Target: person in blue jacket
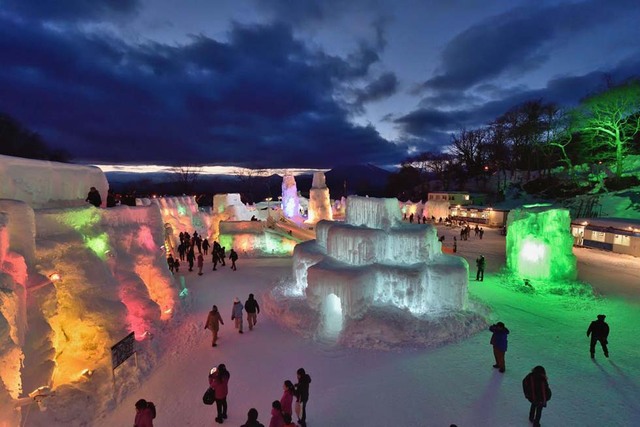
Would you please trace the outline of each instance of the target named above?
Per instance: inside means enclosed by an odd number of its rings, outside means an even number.
[[[489,330],[493,333],[490,342],[493,347],[493,351],[496,363],[492,367],[499,369],[499,372],[504,373],[505,371],[505,354],[507,350],[507,337],[510,331],[505,326],[503,322],[498,322],[495,324],[490,326]]]

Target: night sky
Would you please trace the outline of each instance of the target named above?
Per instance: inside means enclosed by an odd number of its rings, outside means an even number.
[[[0,110],[41,134],[51,147],[66,149],[77,162],[144,164],[199,164],[271,168],[293,167],[324,168],[353,163],[396,164],[410,153],[441,149],[449,142],[451,133],[484,125],[523,101],[537,99],[569,106],[604,86],[605,76],[615,82],[640,74],[640,3],[636,0],[569,1],[485,0],[227,0],[0,0]]]

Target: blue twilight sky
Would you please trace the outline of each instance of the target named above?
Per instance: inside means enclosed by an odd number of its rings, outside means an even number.
[[[568,106],[603,86],[607,75],[616,82],[640,74],[640,3],[636,0],[539,1],[511,0],[195,0],[0,0],[0,110],[40,133],[51,146],[68,150],[77,161],[130,164],[196,164],[272,168],[288,167],[323,168],[355,163],[394,164],[411,153],[444,148],[453,132],[484,125],[517,104],[533,98]]]

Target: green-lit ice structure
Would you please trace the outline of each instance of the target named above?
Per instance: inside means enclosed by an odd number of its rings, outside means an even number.
[[[510,211],[507,224],[508,231],[506,241],[507,266],[510,270],[524,279],[556,281],[574,280],[577,276],[576,258],[572,251],[573,245],[573,238],[570,232],[570,215],[568,210],[553,208],[549,205],[532,205]]]

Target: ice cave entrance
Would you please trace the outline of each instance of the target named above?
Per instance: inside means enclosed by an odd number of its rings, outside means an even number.
[[[327,296],[323,305],[323,312],[324,334],[325,338],[337,339],[342,331],[343,325],[343,316],[340,298],[332,293]]]

